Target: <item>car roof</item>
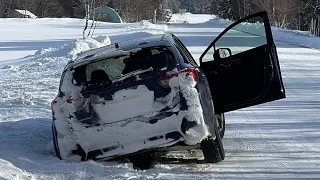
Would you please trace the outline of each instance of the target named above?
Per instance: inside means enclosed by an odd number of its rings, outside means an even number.
[[[159,46],[172,46],[172,45],[174,41],[172,37],[172,34],[168,33],[164,34],[158,35],[156,35],[140,38],[125,41],[113,44],[99,48],[86,51],[78,55],[78,57],[74,60],[69,62],[65,68],[65,70],[73,67],[77,67],[82,65],[87,64],[97,59],[97,57],[101,58],[105,58],[114,57],[122,53],[129,52],[133,50],[135,50],[143,48]],[[116,44],[118,44],[119,48],[116,48]]]

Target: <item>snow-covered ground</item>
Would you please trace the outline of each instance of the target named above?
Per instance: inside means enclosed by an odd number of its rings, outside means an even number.
[[[73,58],[78,53],[84,50],[104,45],[94,40],[76,40],[82,37],[83,20],[69,19],[0,19],[0,179],[136,179],[312,179],[320,178],[320,95],[319,91],[320,87],[320,38],[304,35],[298,32],[273,28],[281,66],[283,78],[287,94],[287,99],[261,105],[232,112],[226,114],[227,127],[225,137],[223,141],[226,153],[226,159],[219,164],[204,164],[201,155],[198,151],[193,153],[187,152],[173,153],[155,168],[147,171],[136,171],[132,169],[132,164],[125,162],[99,162],[67,163],[58,159],[54,156],[51,138],[51,115],[50,102],[56,95],[61,71],[67,62]],[[145,21],[132,24],[119,24],[101,23],[96,30],[96,35],[109,36],[112,42],[116,42],[165,32],[173,32],[183,41],[196,59],[200,56],[205,47],[230,23],[209,15],[174,15],[171,23],[155,25]]]

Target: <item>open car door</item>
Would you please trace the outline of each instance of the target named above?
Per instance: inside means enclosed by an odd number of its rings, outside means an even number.
[[[263,103],[285,98],[285,93],[277,54],[276,47],[273,41],[269,20],[266,12],[260,12],[244,18],[234,23],[221,33],[209,46],[200,57],[200,67],[204,72],[208,80],[215,108],[216,113],[222,113]]]

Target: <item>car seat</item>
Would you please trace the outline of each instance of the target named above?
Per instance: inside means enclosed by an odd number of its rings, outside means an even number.
[[[96,70],[91,73],[91,77],[90,84],[100,84],[105,83],[107,84],[112,83],[109,77],[105,71],[100,69]]]

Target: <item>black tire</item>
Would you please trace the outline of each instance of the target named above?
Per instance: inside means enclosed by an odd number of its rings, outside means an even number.
[[[136,155],[129,157],[129,158],[133,165],[133,168],[137,170],[145,170],[149,169],[154,168],[157,162],[157,159],[155,153],[145,153],[143,154]]]
[[[56,129],[54,125],[54,122],[52,125],[52,129],[53,143],[55,152],[57,157],[61,160],[62,160],[60,153],[59,147],[58,144],[57,133]]]
[[[223,160],[224,160],[225,156],[224,148],[222,142],[220,135],[220,133],[216,133],[216,137],[215,139],[211,138],[210,137],[202,141],[200,145],[203,153],[205,162],[210,163],[217,163]]]
[[[224,113],[220,113],[222,114],[215,114],[215,117],[217,121],[217,128],[219,132],[221,139],[223,139],[225,132],[225,118]]]

